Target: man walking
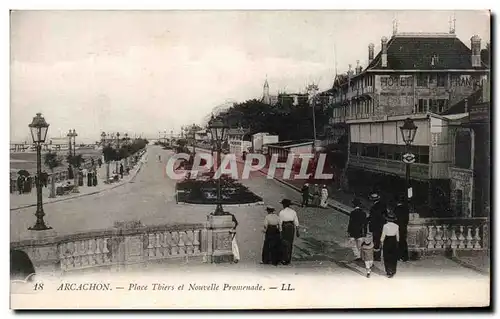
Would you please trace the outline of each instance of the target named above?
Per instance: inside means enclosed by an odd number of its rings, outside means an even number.
[[[279,225],[281,237],[283,248],[282,263],[286,265],[290,264],[292,256],[294,236],[300,237],[299,230],[299,223],[296,211],[290,208],[291,204],[291,200],[287,199],[284,199],[280,202],[283,206],[283,210],[280,211],[279,216],[280,221]]]
[[[380,261],[381,255],[380,239],[382,234],[382,230],[385,223],[386,222],[385,217],[387,212],[387,208],[385,204],[381,200],[380,196],[377,194],[373,194],[369,197],[374,203],[370,210],[369,223],[369,231],[373,233],[374,251],[374,260]]]
[[[398,203],[394,209],[394,213],[397,219],[396,223],[399,227],[399,259],[405,262],[409,260],[408,248],[407,241],[407,231],[409,220],[409,210],[405,196],[401,195],[398,199]]]
[[[120,174],[120,176],[123,180],[124,168],[124,167],[122,163],[121,162],[119,170]]]
[[[354,241],[353,250],[356,260],[357,261],[361,260],[361,246],[367,233],[367,219],[365,211],[360,208],[361,202],[358,198],[354,198],[352,203],[355,207],[353,211],[350,214],[347,232],[350,239]]]
[[[307,207],[308,206],[309,198],[309,184],[307,183],[305,183],[302,188],[301,190],[302,194],[302,202],[301,206],[303,207]]]

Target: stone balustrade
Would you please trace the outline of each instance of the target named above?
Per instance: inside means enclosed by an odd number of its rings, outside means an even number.
[[[489,223],[487,218],[419,218],[411,221],[408,227],[408,245],[410,251],[419,256],[433,254],[454,254],[458,251],[484,251],[489,249]]]
[[[112,229],[60,236],[46,236],[42,238],[11,243],[11,250],[22,251],[28,256],[37,272],[49,273],[61,275],[70,272],[91,270],[112,271],[126,270],[130,268],[145,267],[151,264],[172,263],[209,263],[232,262],[231,240],[233,235],[232,228],[232,220],[230,216],[210,216],[206,223],[194,224],[145,226],[138,222],[116,223]]]

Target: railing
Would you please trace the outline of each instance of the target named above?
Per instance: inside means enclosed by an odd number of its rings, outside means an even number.
[[[371,157],[362,156],[354,155],[349,155],[349,165],[369,169],[393,173],[401,176],[405,176],[405,164],[401,161],[383,159]],[[429,165],[425,164],[419,164],[415,163],[410,165],[411,174],[412,178],[429,179]]]
[[[489,223],[487,218],[420,218],[410,221],[408,228],[408,242],[409,250],[423,254],[430,254],[463,251],[483,251],[489,249]]]
[[[73,271],[80,271],[91,268],[103,268],[111,270],[121,270],[137,264],[159,263],[179,260],[203,263],[208,262],[218,262],[232,260],[231,241],[232,236],[231,231],[232,226],[231,217],[225,216],[212,216],[207,223],[174,225],[145,226],[137,222],[122,223],[109,230],[98,231],[60,236],[35,240],[28,240],[11,243],[11,250],[22,250],[28,255],[38,272],[42,267],[44,271],[62,274]]]

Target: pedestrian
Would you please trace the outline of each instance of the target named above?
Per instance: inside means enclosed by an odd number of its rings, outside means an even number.
[[[280,231],[282,246],[282,263],[286,265],[290,264],[292,256],[293,248],[293,243],[295,235],[300,238],[299,227],[299,223],[296,211],[290,208],[291,204],[291,200],[287,199],[284,199],[280,202],[283,206],[283,210],[281,210],[279,214],[280,224]]]
[[[92,178],[93,173],[92,172],[88,172],[87,175],[87,186],[89,187],[93,186],[92,185],[93,176]]]
[[[387,208],[385,204],[381,200],[380,196],[375,193],[370,195],[370,199],[374,202],[370,210],[369,222],[369,231],[373,234],[374,248],[374,261],[381,261],[381,251],[380,240],[383,227],[385,223],[385,216],[387,212]]]
[[[370,278],[371,270],[374,260],[374,248],[372,235],[371,233],[367,233],[367,234],[364,238],[363,242],[361,245],[361,257],[365,264],[367,278]]]
[[[161,162],[161,155],[158,155],[158,161]]]
[[[233,261],[234,263],[238,263],[240,259],[239,249],[238,246],[236,236],[236,229],[239,223],[234,215],[228,212],[224,213],[232,216],[232,219],[233,227],[231,231],[231,232],[233,235],[231,244],[232,244]]]
[[[365,211],[360,208],[362,202],[357,198],[352,199],[352,203],[355,207],[350,214],[347,232],[350,240],[353,244],[352,248],[355,257],[355,261],[361,261],[361,253],[360,251],[361,245],[367,232],[367,220]]]
[[[122,163],[120,163],[119,173],[120,173],[121,178],[123,178],[124,171],[124,167]]]
[[[313,184],[313,188],[312,193],[313,197],[312,201],[312,205],[315,207],[319,207],[320,205],[320,192],[319,188],[317,184]]]
[[[281,259],[280,253],[281,251],[281,243],[279,227],[280,222],[280,218],[276,213],[274,207],[268,206],[267,205],[266,210],[268,214],[265,218],[264,223],[264,229],[265,237],[263,246],[262,251],[262,264],[270,264],[277,266]]]
[[[98,165],[100,169],[103,163],[102,159],[100,157],[98,160]]]
[[[398,249],[399,235],[399,226],[395,223],[396,219],[395,214],[391,212],[387,214],[387,223],[383,227],[382,233],[380,241],[383,248],[383,253],[384,265],[387,276],[391,278],[396,274],[397,268],[397,264],[399,253]]]
[[[301,190],[302,194],[302,202],[301,206],[303,207],[307,207],[308,206],[310,193],[309,192],[309,184],[307,183],[305,183],[302,188]]]
[[[94,158],[91,158],[91,166],[94,167],[95,163]]]
[[[24,176],[20,175],[19,177],[18,175],[17,181],[17,185],[18,191],[20,195],[24,193]]]
[[[406,199],[404,195],[399,195],[398,202],[394,209],[394,214],[396,217],[399,228],[399,259],[404,262],[408,261],[409,257],[407,241],[407,237],[409,218],[409,210]]]
[[[326,186],[327,185],[322,185],[321,192],[321,201],[320,206],[323,208],[327,208],[328,190]]]

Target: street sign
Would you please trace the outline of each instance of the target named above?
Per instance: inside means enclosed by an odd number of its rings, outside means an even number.
[[[411,153],[405,153],[402,157],[403,162],[407,164],[411,164],[415,162],[415,155]]]

